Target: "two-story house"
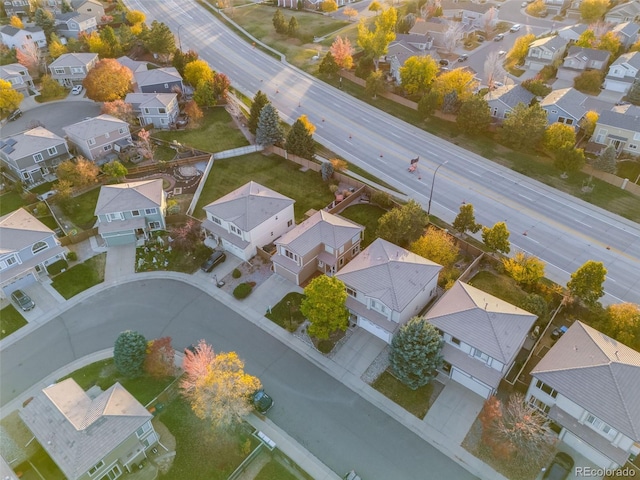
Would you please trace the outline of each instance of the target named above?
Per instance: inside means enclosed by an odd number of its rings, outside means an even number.
[[[3,4],[5,12],[7,17],[16,16],[21,17],[19,18],[29,17],[35,12],[37,4],[35,0],[4,0]]]
[[[558,35],[537,39],[530,44],[524,64],[525,68],[535,71],[539,71],[546,66],[551,65],[561,60],[567,46],[568,40]]]
[[[634,156],[640,155],[640,107],[633,107],[624,112],[608,111],[602,111],[596,124],[592,138],[593,142],[603,145],[613,145],[618,153],[624,152]]]
[[[0,79],[7,81],[11,84],[12,88],[26,96],[29,96],[30,90],[34,88],[34,84],[31,76],[27,68],[18,63],[12,63],[4,66],[0,66]]]
[[[52,78],[64,86],[70,88],[76,85],[81,85],[87,74],[95,65],[98,61],[98,55],[94,53],[68,53],[60,56],[48,66]]]
[[[432,46],[440,48],[445,46],[445,38],[449,25],[446,20],[437,17],[433,17],[425,21],[416,21],[416,22],[409,32],[408,34],[425,35],[431,38]]]
[[[42,49],[47,47],[47,43],[45,34],[42,28],[35,26],[22,29],[16,28],[10,25],[5,25],[0,28],[0,34],[2,42],[9,48],[21,49],[28,45],[35,44],[38,48]]]
[[[8,296],[11,292],[25,287],[37,281],[40,276],[47,276],[47,266],[59,260],[64,259],[67,251],[58,241],[53,231],[24,209],[19,209],[0,217],[0,285],[4,294]]]
[[[640,26],[638,23],[628,21],[615,25],[611,30],[620,40],[624,49],[628,49],[632,45],[637,42],[639,38]]]
[[[559,428],[559,439],[601,468],[617,468],[624,465],[629,458],[640,455],[640,353],[594,329],[580,322],[576,321],[531,371],[532,379],[526,397],[530,403],[548,416]]]
[[[438,275],[442,267],[435,263],[385,240],[378,238],[359,254],[335,275],[345,284],[347,293],[346,306],[349,310],[352,322],[390,344],[395,331],[412,317],[418,315],[436,294]]]
[[[205,243],[214,248],[220,244],[227,251],[246,261],[253,257],[257,252],[257,247],[263,247],[271,243],[295,227],[294,205],[295,201],[255,182],[252,181],[203,207],[206,217],[202,224],[207,236]]]
[[[122,120],[107,114],[103,114],[96,117],[87,119],[62,128],[70,143],[86,158],[100,164],[105,162],[107,156],[112,156],[113,151],[120,152],[132,147],[133,145],[128,123]]]
[[[557,32],[557,35],[569,41],[577,41],[580,37],[589,27],[587,24],[577,24],[573,25],[569,25],[559,29]]]
[[[442,350],[444,361],[442,373],[485,398],[493,394],[504,376],[509,372],[528,335],[536,320],[536,316],[463,282],[457,281],[426,314],[426,319],[440,331],[445,343]]]
[[[487,14],[494,16],[493,21],[497,20],[497,9],[490,3],[478,3],[466,0],[459,1],[457,0],[445,0],[440,2],[440,6],[442,7],[444,16],[452,18],[456,21],[460,21],[464,25],[474,28],[484,28]],[[489,13],[492,8],[495,8],[494,12]]]
[[[148,70],[147,62],[134,60],[127,56],[122,56],[116,59],[120,64],[128,68],[135,74],[136,72]]]
[[[152,424],[153,415],[125,389],[118,382],[103,392],[97,393],[94,389],[84,392],[74,379],[69,378],[45,388],[36,394],[33,398],[18,414],[38,442],[60,469],[68,480],[113,480],[124,474],[137,472],[142,461],[147,458],[147,452],[157,445],[159,438]]]
[[[92,32],[97,31],[97,23],[96,19],[93,15],[74,12],[64,13],[56,14],[55,19],[57,33],[62,37],[79,39],[80,34],[90,35]]]
[[[557,78],[565,80],[574,80],[575,77],[588,70],[599,70],[604,71],[607,66],[609,59],[611,55],[609,51],[580,47],[574,45],[569,48],[563,63],[558,69]]]
[[[71,6],[77,13],[93,16],[98,24],[100,23],[103,16],[105,16],[105,10],[102,4],[97,0],[71,0]]]
[[[631,0],[627,2],[619,4],[609,10],[605,15],[605,22],[612,24],[617,24],[625,22],[633,22],[640,19],[640,3],[636,0]]]
[[[282,236],[275,242],[277,251],[272,257],[275,272],[298,285],[303,283],[317,271],[331,276],[358,254],[364,231],[364,227],[344,218],[329,213],[322,210],[315,213],[309,218]]]
[[[0,159],[2,164],[15,179],[22,181],[25,185],[29,186],[53,179],[58,164],[71,157],[66,141],[57,135],[42,127],[35,128],[0,140]]]
[[[147,240],[151,232],[165,229],[166,195],[163,189],[162,179],[148,180],[111,185],[105,185],[101,187],[94,214],[98,217],[98,233],[104,239],[107,246],[112,246],[135,243],[139,240]]]
[[[535,97],[532,93],[519,85],[513,84],[499,87],[489,91],[484,97],[489,106],[491,115],[494,120],[499,121],[503,121],[512,110],[520,103],[529,106]]]
[[[604,82],[604,87],[606,90],[625,93],[629,91],[634,81],[640,77],[640,52],[631,52],[620,55],[610,66]]]
[[[184,87],[181,75],[174,67],[168,67],[149,70],[143,70],[134,72],[135,91],[142,93],[175,93],[184,91]]]
[[[577,128],[580,121],[587,112],[591,110],[599,112],[604,108],[610,108],[610,104],[590,97],[573,88],[565,88],[552,91],[540,102],[540,106],[547,112],[548,120],[549,125],[558,122]]]
[[[175,122],[180,113],[177,94],[173,93],[128,93],[124,101],[132,105],[133,112],[139,120],[141,126],[152,125],[156,128],[167,129]]]

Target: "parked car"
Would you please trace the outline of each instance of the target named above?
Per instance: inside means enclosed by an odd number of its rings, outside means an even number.
[[[274,403],[273,399],[263,390],[265,389],[260,389],[254,393],[252,398],[253,404],[257,411],[264,414],[273,407]]]
[[[499,34],[494,37],[494,41],[499,42],[497,41],[502,41],[504,38],[504,34]]]
[[[216,251],[201,265],[201,270],[207,273],[211,272],[216,265],[223,263],[226,259],[226,254],[221,251]]]
[[[24,311],[28,311],[32,310],[35,306],[35,302],[25,293],[20,289],[14,291],[11,295],[12,300]]]
[[[441,59],[439,62],[440,65],[443,66],[447,66],[449,65],[449,61],[445,59]]]
[[[516,32],[520,30],[521,28],[521,24],[515,24],[510,28],[510,32]],[[524,7],[526,7],[529,2],[524,1],[522,5]]]
[[[459,62],[463,62],[467,61],[469,57],[468,54],[462,54],[458,59],[457,61]]]
[[[558,452],[550,465],[546,470],[542,479],[557,480],[565,480],[573,470],[574,462],[571,456],[563,452]]]
[[[72,88],[71,93],[74,95],[80,95],[83,91],[83,86],[81,85],[76,85]]]
[[[9,114],[8,121],[14,121],[22,116],[23,112],[19,109],[15,109],[10,115]]]
[[[498,81],[494,81],[493,83],[494,87],[503,87],[504,85],[504,83]]]

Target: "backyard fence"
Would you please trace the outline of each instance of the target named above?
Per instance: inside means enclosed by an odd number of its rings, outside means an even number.
[[[589,165],[585,165],[582,169],[583,172],[589,175],[597,178],[610,184],[621,188],[636,196],[640,196],[640,186],[627,179],[624,179],[613,174],[606,173],[595,169]]]
[[[263,146],[255,144],[237,148],[215,153],[213,155],[215,159],[221,159],[235,157],[257,152],[261,152],[264,148]]]
[[[93,229],[82,231],[72,235],[68,235],[59,239],[61,246],[67,246],[71,244],[76,244],[81,242],[85,240],[98,234],[98,228],[93,228]]]

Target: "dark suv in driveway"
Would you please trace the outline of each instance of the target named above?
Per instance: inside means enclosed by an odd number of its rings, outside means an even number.
[[[226,260],[226,254],[221,251],[216,251],[201,265],[201,270],[208,273],[212,271],[214,267]]]
[[[20,289],[14,291],[11,295],[12,300],[24,311],[29,311],[35,307],[35,302],[25,293]]]

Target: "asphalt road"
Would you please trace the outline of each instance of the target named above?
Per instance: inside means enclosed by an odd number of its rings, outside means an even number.
[[[640,303],[640,230],[639,225],[539,183],[456,146],[445,139],[434,136],[367,105],[320,81],[259,51],[240,39],[195,2],[181,1],[126,0],[128,5],[145,13],[149,21],[156,19],[167,23],[175,33],[182,24],[181,37],[183,49],[193,48],[217,70],[228,75],[235,87],[250,97],[260,88],[278,109],[283,119],[291,123],[303,113],[317,126],[315,138],[336,153],[400,189],[426,206],[429,199],[432,176],[437,165],[449,161],[438,173],[431,212],[448,221],[453,221],[463,201],[475,205],[477,221],[487,226],[505,220],[511,233],[512,251],[523,250],[539,257],[547,264],[546,276],[563,285],[586,260],[604,261],[609,273],[605,286],[607,295],[601,300],[605,303],[631,302]],[[419,175],[407,173],[408,161],[417,155],[421,157]]]
[[[168,280],[147,280],[114,287],[79,304],[12,345],[0,352],[0,403],[4,404],[57,369],[80,357],[111,346],[120,332],[127,329],[137,330],[148,338],[172,336],[174,348],[182,348],[203,338],[213,345],[215,351],[236,351],[245,362],[246,371],[261,378],[267,392],[273,396],[276,404],[267,416],[338,474],[355,468],[364,479],[438,480],[442,479],[463,480],[475,478],[461,467],[404,427],[280,342],[227,307],[195,288],[180,282]]]
[[[24,112],[20,118],[12,122],[6,123],[2,128],[2,137],[12,135],[27,130],[32,122],[38,121],[43,126],[52,132],[64,138],[63,127],[80,121],[87,117],[93,117],[100,114],[100,104],[95,102],[87,101],[66,100],[61,102],[47,103]]]

